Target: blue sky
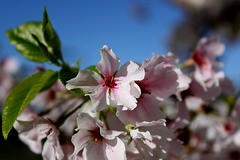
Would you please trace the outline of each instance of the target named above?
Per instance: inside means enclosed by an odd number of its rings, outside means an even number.
[[[57,1],[31,0],[9,0],[0,2],[0,16],[1,22],[0,31],[1,57],[6,56],[15,56],[23,62],[31,67],[36,64],[24,59],[22,55],[15,51],[14,46],[10,44],[5,34],[6,30],[16,27],[21,24],[31,21],[41,21],[45,4],[53,26],[58,34],[62,44],[63,56],[66,62],[71,63],[75,62],[80,56],[82,59],[81,68],[96,64],[100,59],[99,49],[104,45],[111,47],[117,56],[120,57],[122,64],[129,60],[140,62],[146,58],[151,58],[153,52],[160,54],[166,54],[170,51],[167,47],[167,43],[171,32],[175,25],[182,21],[184,17],[184,12],[179,8],[172,4],[162,0],[100,0],[83,1],[77,0],[65,1],[61,0]],[[236,80],[237,85],[240,78],[240,64],[238,63],[240,47],[237,43],[226,47],[226,52],[231,56],[225,56],[225,65],[223,69],[227,75]],[[148,10],[149,17],[144,20],[137,20],[129,15],[129,10],[134,2],[139,2],[144,4]],[[47,64],[43,64],[39,66],[49,67]]]

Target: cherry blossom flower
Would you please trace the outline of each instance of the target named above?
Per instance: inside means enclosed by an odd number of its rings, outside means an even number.
[[[153,57],[150,59],[144,59],[142,66],[145,71],[145,79],[136,82],[141,90],[141,96],[137,100],[137,107],[133,110],[127,110],[123,107],[119,107],[117,111],[117,115],[120,120],[125,124],[129,123],[133,125],[138,122],[147,121],[156,121],[160,119],[164,119],[165,117],[161,110],[160,112],[158,101],[159,99],[162,100],[169,97],[171,95],[175,94],[178,90],[179,83],[178,82],[178,75],[175,71],[173,65],[169,64],[176,60],[172,58],[165,59],[165,57],[157,55],[158,54],[153,53]]]
[[[118,136],[124,132],[115,131],[111,130],[106,130],[103,125],[103,122],[99,120],[96,118],[91,117],[89,114],[85,113],[80,113],[77,119],[77,123],[78,127],[79,128],[75,129],[79,131],[75,134],[74,134],[72,138],[72,142],[75,148],[73,153],[71,157],[71,159],[75,160],[76,159],[79,152],[83,149],[83,154],[82,152],[83,159],[92,160],[100,159],[103,160],[124,160],[126,159],[125,148],[124,144]]]
[[[178,85],[179,85],[177,81],[178,77],[177,73],[174,70],[172,66],[166,65],[165,60],[165,58],[156,54],[153,54],[153,57],[150,59],[145,59],[142,64],[142,66],[144,69],[146,73],[145,78],[142,80],[137,82],[137,83],[141,89],[142,94],[150,94],[158,98],[163,99],[168,97],[176,93]]]
[[[136,85],[134,81],[138,81],[143,79],[145,74],[144,69],[137,64],[131,61],[129,61],[126,63],[118,70],[120,63],[120,59],[113,53],[112,49],[106,46],[102,46],[104,47],[100,51],[102,58],[100,62],[96,64],[96,68],[100,73],[100,75],[93,71],[86,69],[80,70],[77,76],[71,80],[67,81],[67,89],[81,88],[85,91],[90,92],[89,95],[92,101],[93,111],[100,111],[105,109],[112,103],[118,105],[124,105],[128,109],[133,110],[136,106],[137,99],[140,95],[140,88]]]
[[[194,95],[202,98],[206,100],[211,100],[217,97],[220,93],[230,94],[233,92],[234,88],[230,79],[224,75],[224,73],[220,71],[216,71],[216,69],[223,65],[221,63],[216,61],[216,58],[222,55],[224,51],[225,47],[223,43],[217,38],[218,37],[213,36],[206,38],[202,38],[199,42],[194,53],[193,54],[192,58],[196,65],[196,68],[192,75],[192,82],[190,85],[189,91]]]
[[[53,125],[50,121],[38,116],[32,111],[28,108],[26,108],[21,114],[18,118],[18,120],[14,123],[14,127],[17,131],[19,134],[20,139],[35,153],[42,153],[42,156],[44,160],[60,160],[64,158],[63,152],[58,139],[59,133],[59,131],[54,124]],[[46,140],[43,145],[42,143],[42,139],[46,139]]]
[[[215,36],[212,36],[207,38],[205,37],[199,40],[195,52],[194,52],[192,57],[200,71],[204,76],[211,76],[211,73],[213,69],[222,65],[222,64],[216,61],[216,57],[218,57],[222,55],[225,49],[225,45]]]

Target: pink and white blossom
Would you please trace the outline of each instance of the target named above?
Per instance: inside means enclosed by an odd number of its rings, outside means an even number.
[[[105,160],[125,160],[126,158],[125,150],[125,146],[124,144],[118,136],[123,133],[118,131],[108,130],[105,129],[102,121],[101,121],[96,118],[91,117],[89,114],[85,113],[80,113],[77,119],[77,124],[78,126],[76,130],[78,131],[77,133],[73,135],[72,140],[73,146],[74,144],[74,151],[71,157],[72,160],[76,159],[78,154],[82,149],[83,151],[82,155],[84,160],[94,160],[98,159]]]
[[[102,58],[100,62],[96,64],[96,68],[100,73],[100,75],[93,71],[86,69],[80,70],[77,76],[71,80],[67,81],[67,89],[81,88],[83,90],[89,92],[88,96],[89,95],[92,101],[93,106],[92,111],[101,111],[107,108],[111,104],[122,105],[126,107],[126,108],[130,110],[134,109],[137,105],[136,95],[140,95],[133,92],[140,92],[139,87],[135,84],[135,82],[143,79],[145,75],[144,69],[137,64],[131,61],[129,61],[122,66],[118,71],[120,64],[120,59],[113,53],[112,49],[106,46],[102,46],[104,47],[100,51]]]
[[[62,149],[60,145],[58,137],[59,135],[59,131],[54,124],[53,124],[48,120],[37,116],[34,112],[27,108],[21,113],[21,114],[18,119],[14,124],[14,128],[16,129],[19,134],[20,139],[35,153],[41,154],[39,153],[41,153],[44,160],[61,160],[65,157],[64,156]],[[42,139],[46,139],[46,140],[43,145],[42,143]]]

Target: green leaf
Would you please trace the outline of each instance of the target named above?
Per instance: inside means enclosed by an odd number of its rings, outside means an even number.
[[[48,80],[46,82],[40,91],[40,92],[44,91],[48,89],[57,82],[58,78],[58,72],[54,72],[51,76],[49,76]]]
[[[62,68],[59,72],[59,78],[64,86],[66,86],[66,81],[67,81],[77,76],[78,72],[79,71],[75,68],[71,68],[67,67],[66,68]],[[70,91],[74,93],[83,94],[83,91],[79,88],[74,89],[70,90]]]
[[[95,65],[91,66],[90,66],[85,69],[88,69],[95,72],[100,75],[99,71],[97,70]]]
[[[43,72],[39,72],[25,79],[18,84],[16,86],[9,94],[6,99],[3,106],[2,113],[2,132],[5,139],[6,140],[11,129],[15,121],[19,115],[31,101],[42,89],[44,86],[46,87],[50,77],[51,77],[56,73],[52,70],[48,70]]]
[[[49,17],[45,6],[44,10],[42,23],[43,25],[42,29],[44,36],[44,38],[46,42],[48,45],[48,46],[52,47],[53,51],[53,54],[58,58],[62,60],[61,45],[60,41],[58,36],[54,30],[49,19]]]
[[[39,62],[43,62],[47,61],[47,59],[44,55],[39,47],[37,42],[36,41],[32,36],[32,34],[33,34],[38,37],[39,41],[44,44],[45,44],[43,35],[42,30],[42,23],[40,22],[29,22],[24,24],[23,24],[16,28],[8,30],[6,33],[10,41],[10,43],[15,44],[16,50],[23,54],[24,57],[32,61]]]
[[[37,42],[42,52],[48,60],[54,64],[58,65],[59,67],[60,65],[60,63],[58,62],[56,57],[50,53],[49,52],[46,46],[40,42],[38,38],[33,33],[32,35],[33,37]]]
[[[66,81],[67,81],[77,76],[78,72],[78,70],[76,69],[74,69],[67,67],[63,68],[59,71],[59,78],[64,86],[66,86]]]
[[[76,66],[79,70],[80,67],[81,61],[82,60],[81,57],[77,60]]]

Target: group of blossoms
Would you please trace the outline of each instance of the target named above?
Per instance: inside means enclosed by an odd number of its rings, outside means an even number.
[[[103,160],[155,160],[159,159],[182,160],[191,159],[198,160],[206,158],[215,159],[233,159],[240,155],[240,134],[238,118],[240,114],[240,102],[232,94],[234,90],[231,80],[223,75],[225,74],[217,69],[223,64],[216,61],[217,57],[221,56],[224,51],[224,45],[217,37],[202,38],[197,45],[190,58],[180,65],[176,56],[171,53],[161,56],[154,53],[152,59],[145,59],[142,64],[129,61],[120,67],[120,60],[107,45],[100,49],[101,59],[94,70],[86,69],[79,70],[77,77],[67,80],[66,88],[59,82],[48,90],[41,93],[29,104],[43,111],[37,112],[29,107],[22,112],[13,126],[19,134],[19,138],[35,153],[42,154],[43,160],[57,160],[66,159],[77,160],[81,159],[88,160],[98,159]],[[82,96],[68,91],[79,88],[83,91]],[[67,121],[60,123],[61,118]]]

